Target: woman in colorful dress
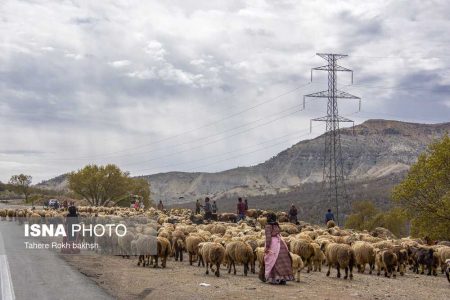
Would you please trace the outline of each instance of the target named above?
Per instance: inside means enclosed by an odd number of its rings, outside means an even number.
[[[268,282],[272,284],[284,284],[288,281],[295,280],[292,271],[292,262],[287,245],[282,239],[280,233],[280,228],[275,214],[270,212],[267,216],[267,224],[265,228],[265,233],[266,239],[265,244],[264,271],[260,272],[260,279]]]

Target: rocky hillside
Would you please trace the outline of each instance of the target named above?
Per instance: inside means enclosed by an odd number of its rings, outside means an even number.
[[[324,144],[324,134],[314,139],[301,141],[267,161],[254,166],[237,168],[215,173],[194,173],[172,172],[143,176],[151,183],[153,199],[157,201],[162,200],[168,204],[189,202],[207,195],[217,199],[230,197],[237,194],[252,198],[290,193],[306,183],[315,183],[322,180]],[[346,174],[350,182],[371,181],[391,175],[404,173],[417,158],[420,153],[425,150],[428,144],[445,133],[450,131],[450,123],[434,124],[421,124],[382,120],[369,120],[353,128],[355,130],[347,129],[341,131],[343,155]],[[60,176],[52,180],[41,183],[40,187],[59,188],[64,188],[65,184],[64,176]]]

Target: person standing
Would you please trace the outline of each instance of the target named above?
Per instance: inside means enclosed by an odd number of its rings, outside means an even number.
[[[294,204],[292,204],[288,214],[289,216],[289,221],[292,223],[297,224],[298,220],[297,217],[298,213],[297,209]]]
[[[134,207],[135,210],[138,210],[139,208],[139,200],[135,200]]]
[[[195,214],[200,214],[201,205],[199,200],[197,198],[196,205]]]
[[[239,197],[238,200],[237,208],[237,212],[238,216],[237,221],[244,220],[245,218],[246,209],[245,208],[245,203],[243,202],[241,197]]]
[[[288,281],[295,280],[292,271],[292,262],[287,245],[282,239],[280,233],[280,228],[278,222],[277,222],[275,213],[272,212],[267,215],[267,224],[265,227],[265,244],[264,267],[261,268],[259,276],[260,280],[274,284],[280,284],[284,285]]]
[[[218,210],[217,205],[215,200],[214,199],[212,206],[212,213],[215,214],[216,214]]]
[[[205,200],[205,206],[204,204],[203,208],[205,212],[205,219],[209,221],[211,220],[212,214],[212,209],[209,197],[206,197]]]
[[[247,212],[249,208],[248,205],[248,200],[246,199],[244,200],[245,204],[244,202],[245,206],[245,214]]]
[[[162,201],[163,200],[160,200],[157,207],[158,210],[162,211],[164,208]]]
[[[327,222],[331,220],[335,221],[334,215],[331,211],[331,209],[328,209],[327,213],[325,215],[325,224],[329,223]]]

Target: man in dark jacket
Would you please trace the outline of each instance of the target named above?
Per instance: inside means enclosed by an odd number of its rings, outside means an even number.
[[[205,219],[209,221],[211,220],[212,214],[212,209],[209,197],[206,197],[205,200],[205,206],[204,204],[203,208],[205,212]]]
[[[289,216],[289,221],[292,223],[297,224],[298,221],[297,216],[298,212],[297,209],[294,204],[292,204],[288,214]]]

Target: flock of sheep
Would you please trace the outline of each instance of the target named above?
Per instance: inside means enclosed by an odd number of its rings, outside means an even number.
[[[130,258],[134,256],[138,257],[137,265],[159,267],[159,260],[163,269],[171,256],[175,262],[183,261],[184,253],[188,255],[189,263],[204,266],[208,275],[210,270],[219,278],[221,265],[227,266],[228,272],[236,274],[236,265],[242,265],[244,276],[250,272],[255,273],[255,265],[258,261],[261,276],[264,257],[266,211],[258,210],[249,210],[246,220],[236,223],[236,214],[224,213],[214,217],[219,221],[204,222],[201,215],[194,215],[189,209],[172,209],[168,211],[160,211],[153,208],[145,210],[116,207],[87,207],[80,206],[78,210],[81,222],[88,224],[98,224],[121,223],[126,225],[127,231],[123,236],[84,237],[84,242],[96,242],[100,247],[96,251]],[[331,221],[324,227],[302,222],[298,225],[287,222],[287,217],[284,212],[277,213],[283,239],[289,248],[292,260],[292,266],[296,281],[300,281],[300,270],[320,272],[324,265],[328,266],[327,277],[333,268],[337,268],[337,278],[341,278],[341,269],[345,271],[344,279],[353,278],[353,267],[360,273],[375,271],[378,276],[383,272],[386,277],[396,277],[398,271],[403,276],[407,270],[417,273],[437,276],[439,272],[445,273],[450,283],[450,241],[441,241],[433,245],[426,244],[422,239],[406,238],[396,238],[385,228],[378,228],[372,232],[359,232],[349,229],[341,229]],[[64,210],[0,209],[0,220],[36,223],[62,223],[66,214]]]

